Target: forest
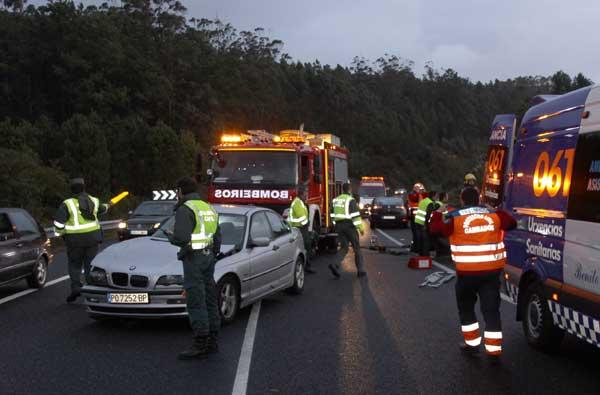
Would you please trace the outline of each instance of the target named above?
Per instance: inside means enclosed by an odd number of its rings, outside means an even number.
[[[564,93],[593,83],[581,73],[572,77],[560,70],[550,76],[524,76],[476,83],[452,70],[427,67],[422,74],[415,72],[413,63],[399,54],[384,54],[378,59],[357,58],[347,66],[300,62],[282,51],[283,42],[269,36],[259,27],[252,31],[238,31],[232,25],[216,20],[190,18],[181,3],[175,0],[123,0],[118,8],[107,4],[84,7],[71,1],[52,1],[37,7],[20,0],[0,0],[0,207],[24,207],[39,218],[47,219],[68,192],[68,177],[84,176],[91,192],[104,200],[126,189],[137,197],[147,196],[152,189],[172,187],[179,177],[193,174],[197,152],[207,153],[222,131],[257,129],[276,131],[304,126],[308,131],[335,133],[351,151],[350,176],[383,175],[392,185],[410,187],[415,181],[423,181],[428,187],[453,191],[460,187],[464,173],[471,171],[481,176],[491,122],[496,113],[523,113],[534,95],[542,93]]]

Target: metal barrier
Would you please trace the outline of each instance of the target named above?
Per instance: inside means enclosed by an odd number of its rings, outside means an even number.
[[[116,219],[118,220],[105,221],[101,221],[100,224],[103,230],[112,230],[117,228],[118,224],[118,223],[122,221],[121,219]],[[49,227],[44,229],[49,239],[50,238],[55,238],[59,236],[55,234],[53,227]]]

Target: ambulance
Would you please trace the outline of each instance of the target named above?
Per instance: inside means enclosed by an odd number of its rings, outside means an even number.
[[[518,223],[517,229],[506,233],[504,240],[507,258],[507,263],[503,276],[505,291],[517,305],[517,320],[521,321],[527,341],[534,347],[547,350],[558,348],[566,331],[600,348],[600,86],[583,88],[563,95],[537,95],[518,127],[515,114],[497,115],[493,121],[482,191],[483,201],[491,206],[504,208],[513,214]]]
[[[363,176],[361,179],[358,190],[358,194],[360,198],[359,203],[359,207],[361,215],[364,219],[369,216],[371,207],[375,198],[386,196],[386,186],[384,177],[378,176]]]

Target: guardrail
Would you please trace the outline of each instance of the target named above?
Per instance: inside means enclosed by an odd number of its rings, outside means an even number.
[[[118,220],[105,221],[101,221],[100,224],[103,230],[112,230],[117,228],[118,224],[118,223],[122,221],[121,219],[116,219]],[[54,228],[53,227],[49,227],[44,229],[46,233],[49,238],[54,238],[59,236],[54,232]]]

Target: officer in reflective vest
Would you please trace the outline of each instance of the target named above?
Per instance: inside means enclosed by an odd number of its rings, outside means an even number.
[[[348,244],[351,243],[355,256],[355,261],[358,277],[367,276],[364,267],[364,263],[359,241],[359,231],[362,236],[364,231],[359,209],[355,199],[351,195],[351,187],[349,183],[345,183],[342,187],[343,193],[334,199],[332,203],[331,217],[341,245],[342,261],[348,250]],[[340,266],[338,262],[329,264],[329,268],[334,276],[340,278]]]
[[[500,274],[506,262],[506,253],[503,241],[504,231],[516,228],[516,222],[512,216],[503,210],[495,210],[479,205],[479,192],[474,188],[465,188],[460,196],[464,208],[450,212],[445,222],[440,212],[433,213],[430,227],[431,231],[449,237],[451,246],[452,258],[456,266],[457,277],[456,288],[456,296],[464,342],[460,346],[463,351],[472,354],[478,352],[482,340],[479,325],[474,309],[478,296],[485,322],[484,341],[485,352],[496,361],[502,352],[502,336],[500,312]]]
[[[86,282],[89,274],[91,263],[98,251],[98,246],[102,241],[102,234],[98,216],[105,213],[110,205],[100,203],[99,199],[90,195],[85,192],[85,184],[83,178],[73,178],[70,183],[71,191],[74,197],[64,200],[59,207],[54,217],[54,230],[56,234],[62,236],[66,245],[68,261],[68,269],[71,286],[71,291],[67,298],[68,303],[75,301],[80,294],[81,286],[81,272],[83,266]]]
[[[307,257],[305,271],[314,275],[315,271],[311,268],[312,241],[311,234],[309,230],[309,211],[305,203],[307,196],[306,188],[303,184],[298,187],[298,193],[296,197],[292,202],[289,210],[288,219],[288,223],[293,227],[298,228],[302,236]]]
[[[167,232],[170,242],[180,248],[178,259],[182,261],[184,275],[183,284],[186,294],[186,302],[188,315],[193,332],[193,343],[189,349],[179,354],[179,359],[190,359],[201,358],[218,351],[218,334],[220,326],[220,315],[218,305],[217,287],[214,278],[214,271],[221,244],[221,237],[218,224],[218,215],[211,205],[202,200],[197,192],[198,187],[196,182],[190,178],[184,178],[177,183],[179,201],[176,207],[174,228],[173,232]]]
[[[418,249],[416,253],[420,256],[429,256],[430,252],[431,242],[429,235],[428,228],[429,217],[436,207],[435,202],[437,195],[437,191],[430,191],[427,196],[422,199],[415,214],[415,223],[417,230],[417,236],[418,240],[417,245]]]
[[[410,251],[415,253],[419,251],[418,241],[419,237],[417,231],[417,226],[415,223],[415,216],[420,200],[426,196],[426,191],[425,187],[422,183],[416,182],[413,187],[413,191],[407,196],[406,209],[409,216],[409,220],[412,236],[412,241]]]

